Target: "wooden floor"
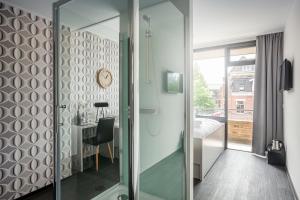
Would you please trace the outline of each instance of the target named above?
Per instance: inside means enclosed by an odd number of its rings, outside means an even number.
[[[194,199],[197,200],[294,200],[292,191],[290,187],[286,172],[283,168],[275,167],[267,164],[266,160],[258,157],[246,152],[231,150],[226,150],[220,157],[202,182],[194,185]]]

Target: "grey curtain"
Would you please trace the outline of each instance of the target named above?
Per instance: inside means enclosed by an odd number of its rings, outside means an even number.
[[[276,33],[274,34],[263,35],[257,37],[257,50],[256,65],[254,106],[253,127],[253,146],[252,150],[254,154],[265,155],[266,146],[274,139],[283,140],[283,96],[279,89],[280,71],[280,66],[283,61],[283,33]]]

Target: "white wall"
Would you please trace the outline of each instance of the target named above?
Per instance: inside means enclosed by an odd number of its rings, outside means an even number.
[[[168,94],[163,88],[164,76],[164,72],[171,71],[182,73],[184,72],[184,29],[183,16],[172,3],[165,2],[141,11],[141,15],[146,13],[151,19],[151,25],[152,35],[150,43],[150,76],[151,84],[146,83],[145,73],[146,65],[146,46],[145,31],[147,26],[144,20],[140,17],[140,95],[140,108],[153,108],[157,110],[158,114],[140,114],[140,168],[142,172],[176,151],[181,145],[181,131],[184,130],[184,97],[183,93],[177,94]]]
[[[285,30],[285,45],[284,49],[285,57],[292,61],[294,69],[294,90],[284,93],[284,129],[285,139],[287,154],[287,167],[289,172],[296,191],[299,197],[300,195],[300,161],[299,157],[300,147],[300,130],[299,126],[300,102],[300,37],[300,0],[296,0],[291,10],[289,18],[288,18]]]

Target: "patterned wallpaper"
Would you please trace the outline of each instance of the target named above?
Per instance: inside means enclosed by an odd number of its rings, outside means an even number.
[[[53,101],[52,88],[52,25],[50,21],[23,11],[19,9],[0,3],[0,81],[1,85],[0,94],[0,159],[0,199],[14,199],[51,183],[53,176],[53,142],[52,123],[53,119],[52,108]]]
[[[14,199],[52,183],[53,177],[53,112],[53,86],[52,81],[53,77],[52,48],[52,26],[51,21],[7,5],[0,2],[0,135],[0,199]],[[86,103],[86,110],[93,114],[94,110],[93,103],[99,101],[110,101],[110,108],[107,114],[118,115],[118,79],[119,75],[118,66],[118,44],[88,32],[79,32],[71,33],[70,28],[62,27],[61,44],[60,76],[62,80],[59,85],[61,92],[60,96],[61,104],[68,105],[61,115],[61,120],[65,123],[61,133],[62,141],[62,177],[68,177],[72,174],[71,139],[71,132],[72,120],[76,113],[79,103]],[[101,89],[96,83],[96,70],[107,66],[112,72],[114,77],[112,86],[105,90]]]
[[[72,120],[70,103],[71,101],[71,62],[70,64],[71,58],[71,32],[69,27],[61,27],[60,44],[60,57],[59,64],[60,62],[59,75],[60,79],[59,86],[59,103],[62,105],[67,105],[67,107],[61,110],[59,122],[63,122],[63,126],[60,126],[61,144],[61,174],[62,178],[68,177],[72,174],[72,170],[71,147],[71,118]]]
[[[76,117],[79,105],[82,105],[81,110],[87,112],[90,120],[94,122],[96,118],[95,114],[97,113],[93,103],[103,101],[109,102],[109,108],[105,109],[107,115],[112,115],[116,116],[119,115],[119,48],[117,43],[107,39],[103,39],[92,33],[85,31],[71,32],[71,58],[70,62],[72,67],[70,73],[72,78],[71,81],[71,100],[70,104],[71,110],[70,110],[73,121]],[[112,72],[113,78],[112,86],[104,90],[96,83],[96,71],[104,67],[108,69]],[[84,157],[88,157],[95,153],[95,147],[84,143],[83,147]],[[85,159],[84,168],[94,166],[93,161],[90,157],[89,159]],[[75,156],[72,161],[73,161],[74,168],[79,169],[79,163]],[[84,136],[90,137],[94,133],[89,133]],[[69,73],[63,73],[68,75]]]
[[[105,109],[108,115],[118,115],[119,105],[119,62],[118,45],[117,43],[107,39],[103,39],[93,33],[78,31],[71,33],[71,75],[72,79],[71,83],[72,109],[71,107],[73,117],[75,116],[79,104],[85,104],[85,110],[91,113],[95,113],[94,102],[105,101],[109,102],[109,108]],[[112,73],[113,77],[113,81],[111,86],[105,90],[100,87],[99,86],[96,81],[96,71],[104,67],[109,69]]]

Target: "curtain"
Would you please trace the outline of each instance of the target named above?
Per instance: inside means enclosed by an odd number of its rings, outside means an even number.
[[[283,94],[279,91],[280,79],[280,66],[283,61],[283,33],[275,33],[273,34],[263,35],[257,37],[257,48],[256,67],[254,99],[253,133],[252,152],[261,155],[265,155],[266,146],[274,139],[283,140]]]

